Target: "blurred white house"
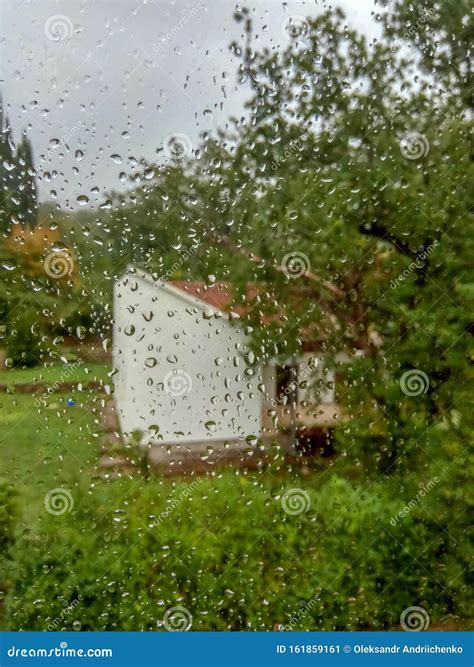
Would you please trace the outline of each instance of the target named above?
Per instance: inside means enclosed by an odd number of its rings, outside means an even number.
[[[130,268],[114,286],[114,336],[113,353],[116,409],[122,433],[126,436],[138,432],[144,443],[167,445],[232,441],[255,442],[257,438],[274,435],[280,425],[288,426],[290,417],[285,405],[295,399],[299,406],[297,416],[301,424],[331,426],[337,416],[337,408],[334,404],[334,376],[312,352],[302,352],[299,358],[260,367],[255,365],[248,339],[239,325],[239,314],[227,311],[233,299],[228,285],[221,283],[209,284],[198,282],[164,282],[139,269]],[[310,394],[320,377],[317,402]]]

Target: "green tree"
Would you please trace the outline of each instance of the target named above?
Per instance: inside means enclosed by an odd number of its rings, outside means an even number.
[[[178,265],[178,275],[201,280],[211,273],[232,283],[242,296],[248,282],[258,282],[261,292],[247,317],[254,330],[255,350],[262,357],[292,354],[310,337],[339,368],[338,399],[345,409],[348,421],[337,430],[340,451],[349,451],[375,471],[391,471],[424,463],[444,441],[446,424],[457,443],[466,443],[471,402],[468,384],[472,379],[472,319],[469,314],[474,291],[470,260],[474,246],[470,228],[472,161],[468,91],[471,75],[464,41],[471,28],[467,3],[461,2],[447,19],[452,2],[421,3],[415,15],[402,0],[391,12],[381,12],[382,38],[371,43],[351,28],[339,8],[307,20],[284,49],[253,49],[253,25],[247,9],[237,11],[235,19],[243,25],[242,43],[230,46],[239,60],[239,80],[249,93],[247,119],[231,119],[230,128],[205,137],[196,154],[169,167],[144,166],[143,173],[133,178],[139,185],[111,217],[114,231],[114,266],[140,260],[159,275],[170,278]],[[261,328],[262,315],[273,324]]]
[[[12,205],[11,198],[14,188],[15,151],[11,133],[11,127],[7,116],[5,118],[3,98],[0,95],[0,179],[1,191],[0,214],[0,232],[5,233],[9,227],[11,221]]]
[[[235,120],[232,129],[205,140],[198,159],[190,161],[181,175],[180,186],[166,189],[168,209],[176,205],[181,223],[192,218],[191,234],[200,251],[191,259],[191,275],[200,276],[212,271],[241,288],[246,281],[260,282],[264,293],[249,317],[258,325],[263,312],[276,318],[273,327],[256,327],[256,348],[262,355],[287,354],[309,336],[317,338],[327,355],[335,359],[343,352],[350,361],[342,366],[339,398],[350,420],[338,430],[340,446],[385,472],[426,459],[444,437],[441,424],[449,423],[451,436],[464,442],[471,401],[467,387],[470,379],[472,278],[470,263],[473,247],[469,213],[472,203],[468,184],[472,174],[469,119],[458,111],[466,106],[466,86],[470,85],[463,40],[469,30],[467,4],[460,3],[448,22],[442,20],[452,3],[440,3],[439,11],[421,7],[423,21],[404,18],[408,3],[400,2],[393,13],[382,14],[383,38],[371,44],[348,26],[341,9],[308,20],[286,49],[253,51],[252,24],[247,9],[235,14],[244,27],[243,45],[231,45],[240,62],[239,80],[249,89],[248,120]],[[156,220],[159,185],[135,203],[134,216]],[[434,56],[433,49],[441,39],[443,56]],[[406,385],[407,380],[421,382],[419,396],[416,389]],[[392,46],[395,37],[406,45],[399,51]]]
[[[20,142],[18,145],[15,158],[16,166],[16,194],[11,196],[15,204],[16,220],[22,224],[27,224],[33,227],[36,225],[38,212],[38,199],[36,179],[33,156],[32,145],[25,132]]]
[[[227,180],[221,189],[232,193],[228,199],[243,204],[232,212],[241,223],[233,233],[234,242],[262,258],[263,271],[255,271],[255,277],[269,280],[268,267],[278,265],[286,251],[304,252],[309,270],[301,281],[307,296],[292,304],[292,315],[281,326],[280,338],[287,343],[312,329],[323,334],[329,354],[344,350],[353,360],[345,365],[339,397],[351,417],[346,428],[339,429],[340,446],[378,462],[378,469],[391,470],[433,454],[445,436],[440,424],[449,424],[451,437],[466,443],[471,402],[468,384],[472,379],[471,336],[472,274],[469,269],[473,246],[470,224],[472,163],[468,119],[457,111],[465,105],[466,64],[462,52],[458,59],[439,58],[433,67],[423,40],[416,35],[407,54],[398,55],[392,47],[392,36],[404,33],[401,13],[406,3],[400,3],[398,17],[384,16],[385,38],[372,45],[347,27],[344,15],[338,10],[307,21],[303,39],[296,39],[284,52],[251,51],[251,25],[245,11],[236,17],[244,21],[246,36],[244,47],[233,46],[242,61],[241,74],[251,88],[250,123],[236,124],[235,151],[220,163],[219,177]],[[451,33],[441,41],[458,54],[469,18],[466,4],[460,3],[453,18],[444,26]],[[272,283],[279,302],[287,302],[295,283],[274,270]],[[424,35],[435,35],[440,31],[440,14],[425,13]],[[406,386],[406,379],[417,378],[421,389]],[[343,296],[328,291],[328,282],[342,290]],[[425,77],[415,73],[418,63],[429,71]],[[308,280],[314,272],[321,280]],[[442,14],[450,3],[441,3]]]

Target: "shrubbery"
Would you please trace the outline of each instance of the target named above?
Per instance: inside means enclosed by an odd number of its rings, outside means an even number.
[[[335,476],[317,476],[308,481],[289,477],[269,478],[228,471],[216,477],[162,482],[157,480],[128,487],[127,501],[121,501],[124,490],[118,482],[84,496],[70,515],[47,517],[40,533],[25,538],[15,554],[15,569],[10,572],[12,589],[9,599],[9,627],[13,629],[153,630],[158,628],[168,607],[183,605],[193,615],[193,630],[271,630],[280,625],[295,630],[397,629],[401,612],[409,606],[422,605],[435,624],[448,614],[469,616],[468,555],[464,546],[463,523],[452,524],[453,512],[462,511],[466,501],[452,486],[453,479],[464,474],[460,464],[412,506],[402,520],[393,521],[420,488],[409,477],[401,486],[391,479],[363,485]],[[312,501],[308,512],[292,516],[282,509],[282,493],[295,488],[304,490]]]
[[[6,589],[6,582],[4,579],[4,575],[7,568],[7,562],[9,558],[9,551],[14,544],[15,536],[16,507],[15,500],[15,494],[11,486],[7,481],[0,479],[0,620],[3,620],[4,612],[3,608]]]
[[[0,555],[5,556],[6,552],[12,545],[14,541],[14,530],[16,514],[16,506],[14,501],[15,497],[15,493],[12,486],[5,480],[0,479]]]

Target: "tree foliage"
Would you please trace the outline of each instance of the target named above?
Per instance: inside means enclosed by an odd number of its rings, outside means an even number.
[[[257,305],[248,316],[261,356],[287,355],[310,337],[315,337],[333,363],[345,353],[338,393],[349,420],[338,430],[341,449],[377,462],[377,470],[389,471],[431,455],[447,437],[465,444],[471,399],[467,387],[472,375],[472,320],[469,314],[474,291],[469,261],[473,251],[471,207],[472,150],[470,141],[471,75],[467,38],[472,30],[468,3],[445,3],[401,3],[380,12],[381,38],[371,42],[348,26],[342,10],[333,10],[307,20],[285,49],[254,49],[251,13],[244,8],[235,14],[243,29],[242,43],[230,46],[239,61],[239,82],[249,90],[248,114],[214,136],[206,136],[196,154],[170,168],[154,166],[154,178],[143,175],[130,205],[119,212],[128,256],[135,258],[139,247],[147,267],[168,278],[170,266],[179,266],[179,275],[201,279],[212,273],[244,292],[246,282],[258,282],[262,289]],[[284,269],[285,258],[293,253],[303,264],[303,274],[296,281]],[[414,397],[404,384],[411,376],[421,382],[421,392]],[[272,327],[260,328],[262,314],[274,317]]]

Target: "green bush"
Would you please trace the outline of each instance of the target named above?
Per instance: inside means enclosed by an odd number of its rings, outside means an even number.
[[[6,336],[4,342],[6,348],[7,356],[15,365],[20,364],[24,366],[33,366],[38,364],[43,355],[46,351],[47,347],[39,327],[37,308],[20,305],[17,309],[14,308],[11,314],[6,321]]]
[[[14,533],[16,514],[15,493],[12,486],[5,480],[0,479],[0,554],[5,556],[7,551],[12,545],[14,541]]]
[[[434,624],[448,613],[467,618],[469,611],[469,570],[464,567],[469,556],[461,549],[463,525],[453,524],[452,497],[451,477],[443,478],[400,519],[394,521],[419,488],[408,477],[402,485],[390,479],[370,485],[356,484],[338,477],[291,478],[227,472],[221,475],[190,480],[112,483],[83,496],[69,515],[46,517],[40,532],[25,539],[16,551],[9,606],[9,628],[19,630],[70,629],[95,630],[151,630],[160,628],[166,609],[179,605],[191,611],[194,630],[271,630],[281,625],[296,630],[386,629],[399,627],[399,616],[406,607],[418,605],[425,607]],[[309,510],[295,516],[284,512],[281,495],[295,487],[307,493],[311,503]]]
[[[4,603],[5,593],[7,589],[7,582],[4,578],[4,574],[7,568],[7,561],[9,558],[10,550],[14,543],[15,538],[16,512],[15,493],[11,485],[6,481],[0,479],[0,621],[4,616]]]

